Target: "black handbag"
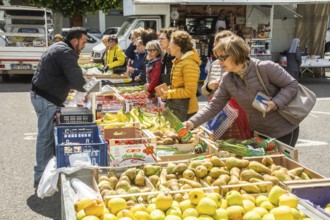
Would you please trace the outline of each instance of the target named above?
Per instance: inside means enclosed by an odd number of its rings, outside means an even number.
[[[187,99],[167,99],[166,102],[166,107],[168,107],[172,110],[173,114],[177,116],[180,120],[181,121],[183,122],[187,120],[187,114],[189,106],[189,102],[190,98],[185,98]]]

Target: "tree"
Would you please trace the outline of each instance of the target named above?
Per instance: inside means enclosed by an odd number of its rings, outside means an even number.
[[[95,13],[100,10],[104,12],[105,14],[108,10],[113,9],[120,9],[122,5],[123,0],[79,0],[81,1],[73,0],[29,0],[32,4],[36,6],[43,7],[51,9],[56,12],[61,12],[64,16],[71,17],[75,15],[80,15],[82,16],[87,14],[88,13]]]
[[[106,13],[111,9],[121,9],[123,4],[123,0],[65,0],[26,0],[35,6],[47,8],[52,9],[54,13],[54,34],[61,33],[62,26],[63,16],[68,17],[72,17],[78,15],[83,16],[89,13],[95,13],[101,10]]]

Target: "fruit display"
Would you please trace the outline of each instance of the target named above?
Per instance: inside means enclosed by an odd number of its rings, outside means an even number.
[[[104,219],[141,220],[139,219],[154,220],[226,220],[294,220],[299,219],[304,220],[311,219],[298,209],[299,198],[278,186],[274,186],[267,194],[257,194],[253,195],[247,194],[242,194],[235,190],[228,191],[224,197],[216,193],[201,189],[194,189],[185,193],[182,201],[177,201],[173,195],[176,192],[151,192],[150,195],[153,195],[148,204],[135,204],[131,207],[124,198],[112,198],[105,202],[103,207],[103,216],[101,207],[92,213],[87,208],[77,209],[77,219],[83,219],[94,214],[97,218]],[[74,206],[78,208],[78,201]]]

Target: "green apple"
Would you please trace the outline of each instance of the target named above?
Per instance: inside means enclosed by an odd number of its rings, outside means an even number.
[[[186,209],[191,208],[195,208],[195,205],[192,204],[190,200],[185,200],[181,202],[180,201],[179,206],[180,208],[183,213]]]
[[[199,215],[198,211],[194,208],[189,208],[187,209],[183,212],[182,217],[183,219],[190,216],[199,217]]]
[[[260,220],[263,218],[259,215],[260,214],[254,211],[250,211],[246,213],[245,213],[243,217],[243,220]]]
[[[240,192],[239,192],[235,190],[232,190],[226,193],[226,199],[228,206],[235,206],[233,205],[241,206],[243,203],[243,198]]]
[[[222,196],[220,194],[213,192],[211,193],[206,193],[206,197],[209,198],[210,198],[217,204],[217,208],[220,208],[222,204]]]
[[[210,216],[214,215],[217,208],[217,204],[210,198],[206,198],[208,197],[201,199],[196,207],[196,209],[200,215],[210,215]]]
[[[226,210],[222,208],[218,208],[215,212],[215,214],[213,216],[214,219],[217,220],[227,220],[228,218],[228,214],[227,210]]]
[[[197,205],[202,198],[206,197],[205,192],[203,190],[199,189],[192,189],[189,193],[189,198],[191,202],[193,205]]]
[[[153,210],[150,214],[150,216],[151,220],[164,220],[165,218],[165,214],[162,210],[157,209]]]
[[[166,216],[171,215],[175,215],[181,218],[182,214],[182,213],[181,209],[177,206],[178,207],[170,207],[166,212]]]

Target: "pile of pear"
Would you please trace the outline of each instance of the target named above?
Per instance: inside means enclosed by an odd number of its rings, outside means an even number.
[[[165,145],[180,144],[185,143],[187,142],[183,142],[182,138],[176,133],[174,129],[168,130],[162,130],[158,129],[160,130],[154,130],[153,133],[155,136],[157,140],[157,145]],[[200,139],[200,137],[207,138],[209,138],[209,135],[200,127],[197,128],[191,131],[192,137],[188,142],[189,143],[193,143],[198,144]]]
[[[220,194],[213,192],[208,192],[201,189],[192,189],[184,195],[185,199],[180,202],[176,201],[170,193],[162,192],[157,193],[151,200],[149,204],[136,204],[132,207],[129,206],[124,198],[111,198],[108,202],[103,204],[103,209],[99,208],[99,212],[92,213],[97,215],[92,216],[88,207],[77,211],[77,219],[81,219],[85,220],[89,219],[118,220],[310,220],[305,214],[297,209],[299,200],[295,195],[289,193],[279,186],[274,186],[270,191],[268,195],[262,194],[253,196],[250,194],[242,194],[235,190],[228,191],[224,198]],[[85,219],[88,215],[90,218]],[[104,210],[102,214],[100,210]]]
[[[166,179],[177,179],[181,182],[187,182],[186,180],[192,181],[197,180],[204,186],[218,186],[219,190],[214,190],[219,193],[220,191],[221,186],[229,185],[246,184],[247,186],[233,188],[242,192],[251,193],[264,193],[269,191],[269,186],[262,184],[259,185],[255,184],[252,185],[247,183],[263,182],[267,181],[272,183],[272,185],[278,185],[280,181],[297,180],[305,180],[311,178],[304,171],[304,167],[299,167],[289,170],[287,168],[274,164],[273,159],[267,156],[263,158],[261,162],[235,158],[236,157],[230,157],[223,160],[216,156],[212,156],[209,160],[196,160],[184,163],[185,162],[175,163],[170,161],[167,165],[167,172]],[[186,184],[185,187],[180,187],[181,190],[183,188],[187,189]],[[180,181],[181,176],[184,180]],[[225,188],[223,193],[226,193]],[[192,186],[192,188],[198,188],[196,187]]]
[[[109,170],[108,174],[103,174],[99,175],[98,180],[98,188],[104,201],[106,204],[111,196],[116,195],[136,194],[153,191],[159,180],[162,168],[161,166],[149,165],[144,166],[134,167],[126,169],[125,171],[119,174],[113,170]],[[130,207],[137,203],[141,196],[126,196],[125,199]],[[140,199],[146,199],[144,196]]]

